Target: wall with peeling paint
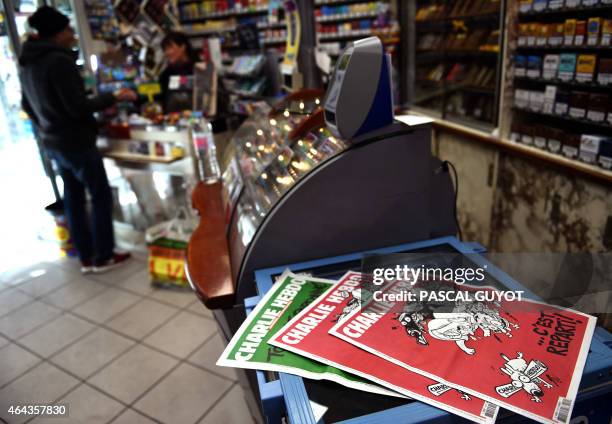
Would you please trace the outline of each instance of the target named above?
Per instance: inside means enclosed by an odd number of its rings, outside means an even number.
[[[597,252],[610,251],[612,247],[603,241],[608,217],[612,215],[612,187],[551,168],[526,158],[499,152],[496,148],[443,131],[437,131],[433,151],[443,160],[450,160],[456,166],[459,176],[459,189],[458,208],[464,239],[478,241],[492,251],[503,252]]]

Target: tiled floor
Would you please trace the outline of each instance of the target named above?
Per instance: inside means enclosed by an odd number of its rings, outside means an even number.
[[[112,272],[97,276],[82,276],[75,260],[63,259],[0,272],[0,423],[47,422],[54,424],[67,423],[177,423],[248,423],[252,421],[233,370],[215,367],[215,362],[224,346],[211,313],[190,292],[153,289],[148,282],[145,257],[132,258],[129,264]],[[10,415],[6,412],[10,405],[45,404],[69,404],[69,417],[48,419]]]

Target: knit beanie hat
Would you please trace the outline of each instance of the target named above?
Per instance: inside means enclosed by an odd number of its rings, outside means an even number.
[[[35,11],[28,19],[29,25],[37,30],[39,36],[43,38],[50,37],[64,30],[69,24],[69,19],[63,14],[51,7],[47,6],[42,6]]]

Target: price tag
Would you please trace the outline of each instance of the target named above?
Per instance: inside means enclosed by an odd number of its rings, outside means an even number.
[[[573,118],[580,119],[584,118],[586,114],[586,110],[584,109],[572,107],[570,108],[569,109],[569,116],[571,116]]]
[[[533,137],[528,135],[522,135],[521,138],[521,142],[524,144],[529,145],[533,145]]]
[[[576,147],[566,145],[562,147],[562,151],[563,155],[569,158],[576,158],[578,155],[578,148]]]
[[[556,115],[560,115],[562,116],[567,114],[569,107],[567,103],[556,103],[555,105],[554,112]]]
[[[588,119],[594,122],[603,122],[605,119],[605,113],[600,111],[597,111],[589,110],[587,114],[587,119]]]
[[[542,149],[546,148],[546,138],[538,136],[534,138],[534,145],[539,148]]]
[[[549,139],[548,142],[548,148],[551,152],[556,153],[557,153],[561,150],[561,146],[562,144],[560,141],[552,139]]]
[[[605,169],[609,170],[612,169],[612,158],[599,155],[599,162],[601,166]]]

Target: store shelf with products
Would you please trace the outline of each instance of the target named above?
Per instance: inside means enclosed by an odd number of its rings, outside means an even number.
[[[362,2],[336,3],[315,3],[315,18],[317,25],[317,34],[320,42],[342,40],[371,35],[378,35],[382,38],[399,37],[399,26],[395,17],[396,7],[394,1],[360,1]]]
[[[529,11],[526,4],[519,10],[515,51],[511,52],[513,57],[512,80],[513,99],[510,138],[514,141],[545,150],[563,156],[568,160],[608,170],[612,169],[612,37],[612,6],[595,3],[589,6],[584,4],[560,9],[552,9],[559,2],[551,1],[539,1],[532,4]]]
[[[110,0],[86,0],[84,3],[91,34],[92,38],[102,40],[112,40],[117,38],[119,34],[119,26],[113,10],[113,2]]]
[[[499,1],[474,2],[458,0],[451,2],[429,1],[417,1],[413,24],[415,35],[415,60],[410,66],[414,67],[414,84],[413,97],[407,101],[414,107],[429,111],[432,115],[462,123],[469,126],[490,130],[497,126],[501,79],[502,50],[504,30],[500,25],[504,20],[504,12]]]
[[[526,144],[520,141],[497,137],[459,123],[455,123],[439,119],[434,122],[434,127],[447,132],[451,132],[456,134],[494,147],[502,151],[536,160],[561,170],[565,173],[588,178],[592,180],[602,182],[608,184],[612,184],[612,170],[603,168],[599,166],[568,158],[559,153],[556,149],[553,151],[536,147],[532,144]]]

